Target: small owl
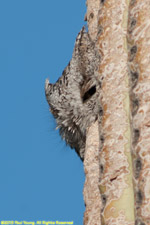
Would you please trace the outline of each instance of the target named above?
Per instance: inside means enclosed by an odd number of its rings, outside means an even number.
[[[72,58],[60,77],[55,84],[51,84],[47,78],[45,85],[45,92],[47,101],[50,107],[50,110],[56,120],[57,126],[59,130],[61,136],[71,148],[74,148],[83,162],[84,159],[86,137],[86,130],[88,126],[97,119],[99,114],[101,110],[99,104],[99,95],[101,84],[98,78],[98,74],[97,72],[100,61],[100,57],[95,47],[95,44],[91,40],[89,35],[86,31],[84,26],[77,36],[73,53]]]

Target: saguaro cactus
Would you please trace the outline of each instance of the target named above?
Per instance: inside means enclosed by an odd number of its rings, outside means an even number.
[[[136,0],[127,1],[123,0],[87,0],[87,20],[90,37],[95,41],[101,57],[101,61],[99,67],[99,78],[102,82],[100,94],[101,104],[103,111],[103,115],[100,124],[96,123],[91,126],[87,131],[86,150],[84,164],[86,179],[84,189],[84,197],[86,206],[86,210],[84,216],[84,224],[92,225],[95,224],[114,224],[129,225],[133,224],[140,225],[150,225],[150,95],[150,2],[147,0],[144,1]]]
[[[131,121],[132,125],[132,148],[133,154],[134,176],[135,202],[135,206],[136,224],[150,224],[150,2],[147,0],[142,1],[138,0],[130,2],[129,15],[128,35],[129,57],[128,63],[129,67],[129,72],[131,79],[130,86],[131,90],[130,94],[131,100],[131,113],[132,117]]]

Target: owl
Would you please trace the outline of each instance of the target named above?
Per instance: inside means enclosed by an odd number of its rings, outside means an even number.
[[[75,150],[83,162],[84,158],[86,138],[86,129],[89,127],[91,123],[97,120],[98,116],[102,111],[100,104],[99,98],[101,86],[101,83],[98,78],[98,68],[100,61],[100,55],[84,26],[77,36],[73,53],[72,58],[67,66],[64,70],[60,78],[53,84],[50,83],[48,79],[46,79],[45,86],[45,93],[47,101],[50,107],[50,110],[56,120],[57,127],[61,136],[71,148]]]

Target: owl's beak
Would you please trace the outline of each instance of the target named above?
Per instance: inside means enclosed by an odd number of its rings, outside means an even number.
[[[49,83],[49,79],[46,79],[45,84],[45,94],[48,95],[49,94],[51,90],[52,84]]]

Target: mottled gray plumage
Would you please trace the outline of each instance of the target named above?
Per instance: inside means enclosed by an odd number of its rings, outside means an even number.
[[[68,65],[63,72],[62,76],[59,78],[55,84],[50,84],[47,78],[45,88],[46,97],[52,113],[56,120],[60,133],[62,137],[71,148],[74,148],[82,160],[84,159],[85,146],[86,136],[86,129],[90,124],[96,120],[100,111],[99,102],[98,96],[99,98],[100,83],[97,76],[97,71],[100,59],[99,53],[97,52],[94,44],[91,40],[89,36],[84,27],[79,33],[76,39],[75,46],[72,58]]]

